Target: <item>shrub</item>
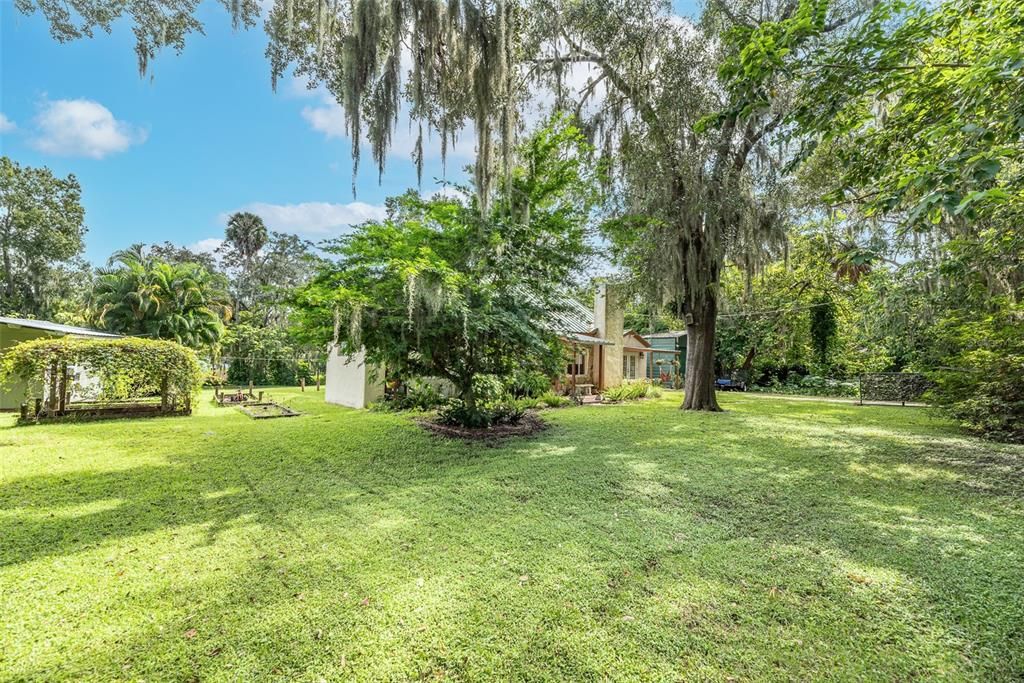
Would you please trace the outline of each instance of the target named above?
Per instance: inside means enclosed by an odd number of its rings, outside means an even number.
[[[433,410],[446,403],[446,398],[438,387],[426,381],[416,379],[407,383],[405,392],[401,394],[396,394],[373,404],[372,409],[380,411],[400,411],[407,410],[428,411]]]
[[[203,385],[209,387],[221,387],[225,385],[227,381],[226,373],[220,370],[211,369],[203,374]]]
[[[540,399],[535,397],[521,397],[523,398],[514,399],[516,405],[525,410],[536,409],[543,405]]]
[[[484,404],[478,404],[472,409],[459,399],[452,399],[438,411],[438,420],[444,424],[473,428],[485,428],[501,424],[513,424],[519,421],[525,413],[525,409],[519,406],[513,400],[501,400]]]
[[[660,390],[653,387],[647,379],[633,382],[626,382],[616,387],[609,389],[604,392],[604,398],[609,401],[617,402],[619,401],[636,400],[650,396],[654,397],[655,391],[660,397]]]
[[[506,393],[505,386],[500,377],[492,374],[479,374],[473,377],[473,389],[477,402],[482,404],[496,401],[503,397]]]
[[[555,408],[567,406],[573,403],[572,399],[566,396],[559,395],[549,391],[541,395],[538,400],[547,407],[551,408]]]
[[[551,389],[552,380],[543,372],[527,370],[517,370],[505,381],[505,391],[515,397],[526,397],[537,398]]]
[[[967,430],[992,439],[1014,442],[1024,442],[1024,305],[994,298],[989,304],[991,312],[980,320],[951,318],[943,322],[944,336],[958,349],[944,360],[948,368],[931,374],[936,384],[928,396]]]

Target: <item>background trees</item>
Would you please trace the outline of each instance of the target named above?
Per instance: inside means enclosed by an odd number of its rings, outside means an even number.
[[[75,177],[58,178],[47,168],[24,167],[5,156],[0,158],[0,267],[3,273],[0,288],[0,313],[32,317],[52,317],[56,313],[66,311],[60,300],[66,293],[76,291],[70,284],[80,279],[83,263],[72,260],[82,253],[85,229],[80,186]]]
[[[445,147],[471,122],[479,139],[470,203],[480,222],[531,223],[514,214],[516,146],[532,106],[567,112],[592,143],[586,157],[604,178],[603,228],[610,256],[632,281],[646,319],[688,328],[686,407],[714,410],[713,372],[741,369],[770,381],[792,372],[848,376],[864,370],[957,368],[935,371],[937,399],[959,415],[1001,415],[1008,434],[1024,410],[1012,387],[1022,384],[1015,341],[1024,337],[1022,306],[1024,179],[1024,7],[999,0],[758,0],[710,0],[697,25],[674,16],[663,2],[500,0],[492,4],[373,0],[327,5],[317,0],[276,0],[266,22],[273,79],[291,70],[334,93],[349,122],[355,164],[364,141],[381,168],[402,111],[422,129],[439,131]],[[299,238],[268,233],[257,216],[233,215],[222,259],[232,279],[232,298],[255,324],[285,326],[291,311],[287,290],[302,284],[315,257]],[[21,0],[19,9],[44,11],[59,39],[75,38],[127,15],[134,22],[141,67],[164,44],[181,48],[188,32],[199,29],[194,3],[97,2],[75,17],[52,0]],[[469,221],[434,206],[407,200],[395,203],[389,239],[399,245],[411,235],[402,211],[411,222]],[[253,22],[256,2],[227,3],[237,21]],[[995,371],[1015,378],[1004,384],[983,379]]]
[[[216,346],[224,332],[224,324],[231,316],[224,277],[210,273],[196,263],[174,264],[159,260],[146,253],[140,244],[114,254],[107,268],[99,269],[91,300],[98,327],[120,333],[173,340],[193,348],[211,348]]]

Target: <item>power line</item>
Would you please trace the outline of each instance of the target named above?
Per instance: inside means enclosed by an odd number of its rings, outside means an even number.
[[[744,317],[750,315],[767,315],[771,313],[791,313],[800,310],[809,310],[812,308],[818,308],[822,306],[831,306],[834,302],[826,301],[819,303],[814,303],[803,306],[793,306],[786,308],[772,308],[768,310],[753,310],[740,313],[723,313],[718,317]]]

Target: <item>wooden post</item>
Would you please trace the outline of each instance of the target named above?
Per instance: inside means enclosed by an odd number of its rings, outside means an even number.
[[[252,380],[250,380],[249,383],[249,389],[248,391],[250,399],[255,397],[254,390],[254,384]]]
[[[258,400],[259,402],[263,402],[263,398],[264,392],[262,391],[259,392]]]
[[[53,416],[56,412],[58,401],[58,389],[57,385],[58,365],[57,361],[55,360],[51,363],[50,374],[50,388],[48,404],[48,410],[50,415]]]
[[[161,394],[161,411],[166,412],[168,408],[168,379],[166,375],[164,375],[161,381],[160,396]]]
[[[320,378],[320,374],[321,373],[317,372],[315,378],[316,376],[316,391],[320,391],[321,382]]]
[[[63,415],[67,408],[68,398],[70,391],[68,386],[69,374],[67,364],[63,363],[61,366],[61,373],[59,385],[59,389],[58,412]]]
[[[305,390],[305,378],[300,378],[300,388],[303,393]]]

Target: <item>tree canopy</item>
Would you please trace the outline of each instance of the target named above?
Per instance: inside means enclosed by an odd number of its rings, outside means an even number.
[[[197,263],[170,263],[156,259],[137,245],[130,249],[117,252],[112,256],[108,267],[100,271],[92,293],[92,303],[98,327],[125,334],[173,340],[191,348],[214,347],[224,333],[224,323],[231,315],[223,277],[211,274]]]
[[[56,177],[49,169],[23,166],[5,156],[0,158],[0,267],[3,271],[0,293],[0,313],[17,313],[34,317],[48,317],[60,305],[56,302],[80,266],[70,261],[82,253],[85,229],[80,186],[74,174],[63,178]]]
[[[585,256],[584,228],[593,195],[580,153],[582,141],[579,130],[561,121],[533,136],[520,150],[521,162],[513,168],[507,192],[497,195],[488,209],[480,206],[467,188],[456,189],[457,198],[437,197],[426,201],[412,192],[390,202],[388,220],[366,223],[327,249],[339,259],[298,294],[299,313],[306,325],[333,337],[347,354],[365,348],[368,361],[382,365],[391,376],[407,379],[422,375],[448,379],[457,389],[470,423],[480,417],[475,380],[486,374],[510,375],[514,370],[535,369],[553,375],[563,359],[548,315],[564,308],[564,287]]]

